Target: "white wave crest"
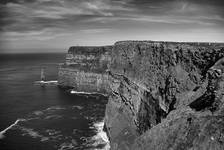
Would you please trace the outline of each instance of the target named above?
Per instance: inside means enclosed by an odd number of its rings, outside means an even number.
[[[34,111],[33,114],[37,116],[38,116],[45,114],[41,111]]]
[[[35,80],[34,85],[41,85],[44,86],[42,85],[56,86],[58,85],[58,81],[54,80],[50,81],[36,81]]]
[[[57,80],[53,80],[51,81],[35,81],[35,83],[47,83],[45,84],[50,83],[58,83],[58,81]]]
[[[92,93],[80,91],[71,90],[70,93],[73,94],[84,94],[89,95],[94,93]]]
[[[24,121],[26,120],[24,119],[17,119],[15,122],[5,129],[0,132],[0,139],[2,139],[6,136],[4,136],[5,133],[16,125],[19,123],[17,122]]]
[[[83,106],[75,105],[71,107],[74,109],[79,109],[79,110],[83,109]]]
[[[59,106],[52,106],[48,108],[44,111],[49,111],[54,110],[52,111],[58,110],[62,110],[66,109],[66,108]]]
[[[108,96],[106,94],[95,92],[88,92],[80,91],[70,90],[70,94],[74,94],[87,95],[99,95]]]
[[[105,131],[103,130],[104,126],[104,121],[102,121],[100,122],[93,123],[95,124],[93,125],[96,130],[97,130],[97,134],[94,136],[93,136],[91,140],[93,141],[93,144],[91,144],[95,147],[97,147],[99,145],[106,145],[103,147],[103,150],[109,150],[110,148],[110,144],[109,139]],[[99,150],[102,149],[102,148],[99,148]]]

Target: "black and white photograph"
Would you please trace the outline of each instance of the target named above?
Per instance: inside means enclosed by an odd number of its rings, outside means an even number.
[[[224,150],[224,0],[219,0],[0,0],[0,150]]]

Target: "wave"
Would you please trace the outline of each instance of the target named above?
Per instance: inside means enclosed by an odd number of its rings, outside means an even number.
[[[104,121],[100,121],[102,122],[97,122],[93,124],[93,127],[97,130],[97,134],[91,138],[91,143],[92,143],[91,145],[97,149],[102,150],[109,150],[110,148],[110,144],[109,139],[105,131],[103,130],[104,126]]]
[[[56,80],[53,80],[49,81],[35,81],[35,83],[58,83],[58,81]]]
[[[52,143],[56,149],[64,150],[73,149],[86,149],[93,150],[91,149],[100,150],[110,150],[110,145],[109,140],[106,133],[103,129],[104,127],[104,121],[100,121],[94,122],[98,118],[94,114],[84,108],[88,106],[76,105],[70,106],[65,106],[55,105],[41,110],[37,110],[32,112],[26,116],[22,119],[18,119],[11,125],[7,128],[1,132],[1,138],[3,138],[5,132],[11,128],[16,125],[14,129],[18,130],[21,136],[33,138],[40,142],[47,143]],[[95,133],[93,136],[86,135],[86,130],[78,129],[80,128],[71,127],[71,133],[67,133],[63,128],[65,126],[57,123],[61,122],[60,117],[67,122],[67,119],[72,119],[72,122],[75,123],[81,119],[78,117],[88,117],[89,124],[88,125],[90,129],[88,132]],[[77,115],[77,116],[73,114],[74,116],[67,117],[68,112],[71,113],[80,113],[81,116]],[[48,126],[47,124],[53,121],[58,125],[52,126]],[[88,108],[93,106],[98,108],[98,105],[89,105]],[[36,123],[40,124],[40,126],[36,127]],[[21,121],[25,121],[25,123],[18,123]]]
[[[73,139],[71,143],[67,142],[63,143],[58,147],[61,147],[57,150],[69,150],[74,148],[75,146],[73,145],[76,145],[76,141],[74,140]]]
[[[57,106],[52,106],[43,111],[50,111],[53,110],[51,111],[60,110],[65,110],[66,108],[65,107]]]
[[[28,135],[32,137],[33,138],[40,138],[41,143],[42,142],[50,140],[49,139],[49,137],[44,136],[39,133],[38,132],[33,130],[34,129],[28,128],[27,128],[20,126],[20,128],[19,126],[20,130],[24,132],[22,135],[25,136],[23,135]]]
[[[34,111],[33,114],[37,116],[38,116],[45,114],[41,111]]]
[[[81,110],[82,108],[83,110],[83,106],[75,105],[73,106],[72,107],[72,108]]]
[[[36,81],[35,80],[34,85],[42,85],[40,86],[46,85],[57,86],[58,85],[58,81],[57,80],[53,80],[51,81]]]
[[[44,118],[45,120],[52,119],[57,119],[64,118],[60,115],[49,115]]]
[[[95,92],[88,92],[80,91],[70,90],[70,94],[77,94],[90,95],[99,95],[108,96],[106,94]]]
[[[0,139],[2,139],[6,136],[4,136],[5,133],[16,125],[19,123],[17,122],[23,121],[27,121],[24,119],[17,119],[15,122],[5,129],[0,132]]]

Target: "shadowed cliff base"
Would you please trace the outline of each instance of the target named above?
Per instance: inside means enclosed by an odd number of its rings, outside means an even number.
[[[173,149],[171,150],[190,149],[224,149],[224,97],[224,43],[190,43],[168,42],[144,41],[121,41],[114,44],[107,53],[105,59],[106,68],[97,75],[106,75],[105,83],[106,92],[109,93],[109,100],[106,108],[105,119],[105,127],[109,137],[112,150],[122,150],[126,149],[141,150],[149,149],[162,150]],[[74,78],[80,73],[91,74],[96,72],[92,71],[84,72],[82,68],[76,67],[65,63],[63,67],[69,69],[64,77],[61,73],[61,78]],[[74,51],[70,60],[81,66],[89,56],[90,50],[86,50],[81,59],[80,54],[81,50],[78,54]],[[103,66],[99,64],[95,65],[90,62],[88,67]],[[92,82],[93,88],[97,89],[96,82]],[[64,85],[73,83],[70,79]],[[79,86],[72,86],[78,88],[85,82],[80,82]],[[88,80],[93,77],[86,76]],[[59,78],[60,80],[60,70],[59,72]],[[82,67],[85,68],[85,63]],[[100,52],[104,55],[106,53]]]

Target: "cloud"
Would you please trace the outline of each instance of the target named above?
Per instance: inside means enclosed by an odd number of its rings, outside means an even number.
[[[215,24],[223,24],[223,16],[222,12],[215,8],[221,7],[217,4],[224,4],[220,1],[215,3],[213,2],[202,0],[205,2],[199,5],[199,1],[187,0],[173,0],[169,1],[163,0],[127,0],[123,1],[115,0],[35,0],[11,0],[7,2],[5,0],[0,6],[1,10],[1,14],[5,14],[5,16],[1,15],[1,31],[15,31],[22,32],[26,30],[31,31],[36,30],[40,30],[44,28],[54,27],[63,28],[80,28],[84,22],[92,22],[96,25],[99,20],[99,24],[102,23],[112,22],[120,20],[125,21],[157,22],[160,23],[192,23],[208,25]]]
[[[205,31],[213,31],[217,33],[223,29],[224,25],[224,15],[223,11],[224,5],[224,0],[174,0],[128,0],[0,0],[0,41],[26,41],[31,39],[41,41],[58,39],[62,37],[66,39],[74,37],[74,35],[79,36],[90,34],[98,36],[103,33],[108,34],[120,34],[126,35],[126,32],[146,31],[141,33],[160,31],[173,32],[180,28],[183,32],[189,29],[193,29],[197,30],[202,29]],[[142,35],[136,35],[140,37]]]
[[[75,26],[70,23],[74,23],[79,22],[79,20],[84,20],[92,18],[101,17],[110,17],[114,16],[113,12],[118,11],[123,11],[123,7],[117,4],[121,3],[113,3],[108,0],[103,0],[81,1],[77,0],[73,1],[69,0],[50,0],[26,1],[19,0],[17,1],[10,1],[0,6],[1,10],[1,14],[5,14],[5,16],[1,16],[1,23],[2,21],[1,29],[6,31],[11,30],[23,31],[25,27],[28,30],[38,30],[42,27],[55,25],[57,27],[59,22],[59,24],[63,23],[68,26]],[[50,20],[47,22],[43,22],[43,20]],[[74,19],[74,21],[70,20]]]
[[[80,30],[81,32],[89,34],[101,33],[110,32],[114,30],[110,29],[105,28],[107,29],[102,28],[100,29],[86,29]]]
[[[4,40],[7,41],[7,40],[10,41],[18,41],[22,39],[26,41],[31,41],[33,40],[42,41],[58,38],[58,37],[69,36],[71,35],[71,33],[64,31],[59,31],[58,29],[46,28],[45,29],[38,31],[30,31],[24,32],[8,31],[3,33],[4,37]],[[59,33],[55,34],[55,32],[56,31]]]

